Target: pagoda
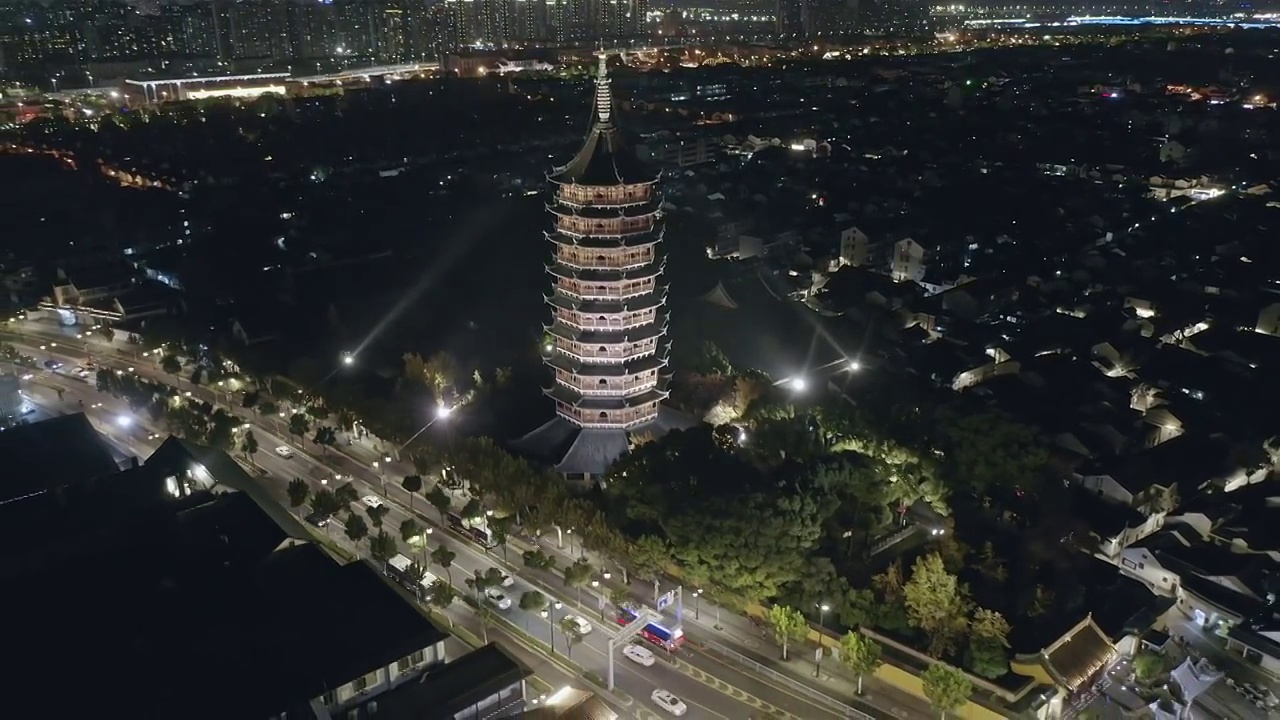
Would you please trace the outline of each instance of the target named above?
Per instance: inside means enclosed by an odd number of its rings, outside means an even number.
[[[666,390],[668,356],[665,261],[661,245],[663,225],[657,173],[638,159],[618,127],[607,69],[607,54],[600,54],[591,125],[580,151],[567,163],[547,175],[554,192],[547,206],[554,223],[546,235],[554,253],[546,269],[552,278],[552,290],[545,298],[551,309],[551,323],[545,326],[544,359],[552,372],[553,384],[544,391],[555,401],[557,419],[527,437],[561,435],[568,450],[557,466],[568,475],[598,475],[628,447],[627,433],[641,431],[657,421]]]

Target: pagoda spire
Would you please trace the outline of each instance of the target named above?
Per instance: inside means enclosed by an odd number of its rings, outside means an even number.
[[[609,54],[603,49],[597,52],[598,62],[594,110],[595,115],[593,125],[600,127],[611,127],[613,103],[607,64]]]

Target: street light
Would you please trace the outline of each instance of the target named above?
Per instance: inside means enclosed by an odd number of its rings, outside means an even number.
[[[850,372],[858,372],[861,368],[861,363],[857,360],[852,360],[849,364],[849,368]]]
[[[700,615],[699,598],[702,593],[702,589],[695,589],[692,594],[694,600],[695,620],[700,619]]]
[[[820,669],[821,661],[825,652],[824,637],[825,639],[825,615],[832,607],[826,603],[816,604],[820,612],[819,617],[819,631],[818,635],[819,641],[819,647],[815,655],[815,677],[820,677]]]
[[[795,377],[789,381],[790,388],[793,392],[800,393],[804,392],[807,387],[807,383],[805,379],[801,377]]]
[[[597,594],[598,606],[601,621],[605,622],[605,603],[604,596],[600,588],[600,581],[596,580],[592,580],[591,585]]]

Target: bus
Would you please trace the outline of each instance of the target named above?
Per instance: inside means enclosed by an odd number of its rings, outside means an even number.
[[[414,563],[408,558],[400,553],[385,561],[384,574],[391,578],[420,600],[425,600],[432,584],[437,581],[437,577],[427,571],[420,580],[414,577],[410,570]]]
[[[639,634],[647,641],[664,649],[669,652],[678,649],[685,639],[682,629],[678,624],[670,627],[657,622],[650,622],[641,629]],[[616,617],[616,623],[624,626],[636,620],[638,613],[631,604],[625,603],[620,607]]]
[[[449,512],[446,517],[451,528],[460,534],[487,549],[491,549],[497,546],[482,519],[477,522],[468,520],[454,512]]]

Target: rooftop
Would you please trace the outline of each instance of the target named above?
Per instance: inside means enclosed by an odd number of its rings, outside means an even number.
[[[171,440],[140,468],[59,484],[59,491],[0,506],[0,526],[40,526],[22,543],[5,543],[4,567],[10,616],[23,618],[6,637],[12,655],[23,659],[10,676],[29,693],[42,696],[46,715],[71,716],[100,712],[104,698],[118,697],[120,687],[137,688],[127,699],[131,714],[152,717],[217,718],[267,716],[306,707],[310,701],[370,670],[442,641],[447,636],[369,564],[339,564],[297,526],[279,522],[249,493],[231,487],[242,479],[228,474],[234,463],[222,453]],[[377,618],[379,632],[330,632],[339,618]],[[76,665],[94,670],[76,674],[70,693],[66,674],[48,672],[73,657]],[[188,471],[213,475],[212,492],[177,474]],[[0,462],[6,462],[15,449],[0,447]]]
[[[78,413],[54,418],[30,425],[20,425],[0,433],[0,458],[4,459],[5,479],[0,487],[0,502],[10,501],[76,481],[117,473],[119,469],[107,445],[84,414]]]
[[[349,718],[376,720],[419,720],[426,717],[450,717],[515,685],[532,675],[531,671],[493,642],[424,675],[418,680],[403,684],[354,710]],[[523,693],[507,693],[497,704],[484,707],[488,717],[499,714],[512,704],[524,702]]]

